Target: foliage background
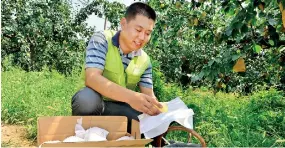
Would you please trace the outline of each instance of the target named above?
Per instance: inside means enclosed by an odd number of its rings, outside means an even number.
[[[176,82],[186,87],[190,85],[194,87],[206,86],[218,91],[249,93],[264,87],[268,88],[272,86],[280,90],[284,90],[285,75],[284,70],[285,56],[284,52],[285,38],[284,34],[285,28],[282,22],[282,14],[284,2],[280,0],[269,1],[253,0],[255,1],[245,0],[241,1],[235,0],[226,0],[220,1],[212,0],[195,2],[197,1],[147,1],[157,12],[158,17],[155,30],[152,34],[152,38],[146,49],[151,57],[159,62],[168,82]],[[85,20],[93,13],[101,17],[105,17],[110,21],[112,29],[118,29],[119,19],[123,16],[125,5],[115,2],[110,2],[102,0],[94,0],[76,14],[75,18],[71,17],[72,13],[68,1],[28,1],[16,0],[16,1],[2,1],[2,48],[2,65],[4,70],[3,62],[6,58],[13,65],[18,65],[28,71],[39,71],[45,66],[65,74],[69,74],[74,70],[79,69],[83,63],[82,59],[86,41],[90,38],[94,30],[86,27]],[[233,66],[239,58],[244,58],[246,72],[233,72]]]

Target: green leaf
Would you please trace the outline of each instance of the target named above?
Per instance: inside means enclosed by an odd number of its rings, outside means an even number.
[[[274,46],[274,41],[273,40],[269,40],[269,44],[272,46]]]
[[[237,37],[238,33],[239,35],[239,30],[237,29],[233,29],[232,34],[233,37]]]
[[[285,143],[285,140],[283,140],[279,139],[281,140],[276,140],[276,143]]]
[[[196,75],[194,75],[191,79],[192,82],[195,82],[199,80],[199,77]]]
[[[219,58],[215,58],[214,60],[216,61],[214,62],[221,63],[221,59]]]
[[[256,53],[260,53],[260,52],[262,49],[263,48],[259,45],[254,45],[253,49]]]
[[[240,22],[236,22],[235,24],[234,22],[235,28],[240,29],[243,25],[244,24]]]
[[[232,16],[235,14],[235,9],[230,9],[228,13],[227,14],[227,15]]]
[[[271,18],[268,20],[269,24],[273,26],[277,24],[277,21],[272,18]]]
[[[224,0],[222,3],[222,7],[224,7],[228,5],[229,1],[230,0]]]
[[[209,37],[209,41],[208,39],[209,43],[213,43],[214,41],[214,37],[215,36],[211,35]]]
[[[229,5],[228,7],[227,5],[224,10],[227,14],[230,9]]]
[[[211,60],[208,62],[208,66],[210,66],[216,61],[212,60]]]
[[[260,12],[259,14],[259,18],[263,18],[267,16],[266,15],[264,12]]]
[[[232,61],[236,61],[240,56],[241,55],[233,55],[232,57]]]
[[[245,19],[245,22],[248,22],[246,23],[251,22],[249,21],[253,18],[249,15],[247,15]]]
[[[245,33],[249,31],[248,30],[247,24],[244,24],[241,29],[241,33]]]
[[[252,25],[255,26],[256,26],[257,19],[256,18],[252,18]]]
[[[281,52],[285,51],[285,47],[284,46],[280,46],[282,47],[279,47],[279,51]]]
[[[202,79],[204,77],[204,73],[205,72],[201,71],[198,76],[199,79]]]
[[[231,36],[233,30],[229,25],[226,29],[226,34],[227,36]]]

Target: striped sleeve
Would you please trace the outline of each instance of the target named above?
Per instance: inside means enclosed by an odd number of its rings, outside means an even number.
[[[153,88],[152,73],[152,66],[151,63],[142,75],[140,80],[139,85],[147,88]]]
[[[103,70],[104,70],[106,56],[108,45],[107,41],[103,33],[104,32],[95,32],[93,36],[91,38],[88,44],[86,51],[86,63],[85,67],[88,68],[97,68]]]

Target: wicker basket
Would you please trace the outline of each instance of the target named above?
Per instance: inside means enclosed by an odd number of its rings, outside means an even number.
[[[186,128],[182,126],[170,126],[166,132],[162,134],[157,137],[156,138],[154,142],[155,146],[158,147],[166,146],[167,147],[207,147],[206,144],[205,140],[196,132],[194,130]],[[166,145],[163,143],[161,142],[163,141],[162,137],[165,137],[168,132],[170,132],[171,131],[183,131],[188,132],[188,142],[186,143],[171,143],[170,145]],[[193,137],[197,138],[199,140],[200,144],[195,144],[191,143]]]

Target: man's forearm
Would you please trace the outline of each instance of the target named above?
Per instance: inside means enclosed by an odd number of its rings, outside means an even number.
[[[144,86],[139,85],[140,91],[142,93],[152,97],[156,98],[152,88],[142,87]]]
[[[92,75],[87,77],[86,76],[86,80],[85,85],[95,90],[102,95],[117,101],[125,102],[127,103],[135,94],[135,92],[131,90],[127,89],[112,82],[101,75]]]

